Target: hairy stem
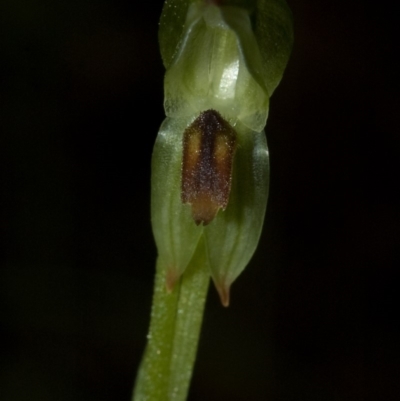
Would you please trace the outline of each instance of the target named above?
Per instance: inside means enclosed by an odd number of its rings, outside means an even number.
[[[167,292],[165,283],[166,269],[162,260],[158,259],[148,342],[138,374],[133,397],[133,401],[184,401],[186,398],[193,369],[198,342],[209,281],[209,272],[204,241],[201,239],[193,258],[184,273],[171,292]]]

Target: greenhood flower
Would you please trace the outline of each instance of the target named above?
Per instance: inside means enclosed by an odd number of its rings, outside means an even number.
[[[256,248],[261,232],[267,203],[269,180],[268,149],[263,129],[268,115],[269,98],[283,73],[281,56],[267,62],[259,39],[267,38],[262,32],[256,36],[248,9],[234,6],[218,6],[211,2],[187,2],[186,15],[173,13],[174,1],[166,1],[160,27],[160,38],[163,60],[167,69],[165,79],[165,109],[167,117],[161,127],[155,144],[152,161],[152,226],[159,255],[167,267],[167,288],[171,289],[187,267],[201,239],[205,242],[210,273],[225,306],[229,305],[229,288],[248,263]],[[287,29],[274,29],[278,36]],[[175,24],[172,30],[167,29],[169,23]],[[265,42],[278,39],[268,37]],[[277,24],[282,26],[282,18]]]

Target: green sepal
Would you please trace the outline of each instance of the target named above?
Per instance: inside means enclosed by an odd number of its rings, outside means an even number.
[[[163,7],[159,27],[159,36],[160,50],[164,66],[167,69],[171,63],[178,48],[178,45],[181,39],[185,23],[189,4],[194,0],[166,0]]]
[[[292,14],[285,0],[258,0],[255,15],[255,34],[260,50],[263,61],[262,73],[264,78],[264,81],[270,96],[271,96],[281,80],[291,52],[293,44],[293,21]]]
[[[169,272],[166,283],[170,290],[186,268],[196,249],[203,230],[203,226],[196,226],[192,217],[189,205],[184,205],[181,200],[181,181],[182,143],[183,133],[188,123],[188,119],[173,119],[167,118],[162,124],[154,146],[152,160],[151,193],[151,216],[152,226],[159,257]]]
[[[206,227],[204,233],[206,241],[208,256],[212,277],[224,305],[229,303],[229,287],[245,268],[255,251],[261,234],[267,202],[269,185],[269,157],[265,133],[251,131],[243,126],[236,126],[238,144],[233,169],[232,186],[229,203],[225,211],[220,211],[214,221]]]

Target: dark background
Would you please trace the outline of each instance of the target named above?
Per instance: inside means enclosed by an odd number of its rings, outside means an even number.
[[[145,342],[149,316],[156,251],[149,221],[150,154],[163,115],[163,69],[157,44],[157,26],[163,1],[89,0],[1,0],[0,5],[0,227],[1,259],[0,282],[0,400],[5,401],[45,400],[128,401]],[[289,0],[295,19],[295,46],[284,79],[273,97],[267,129],[271,160],[271,192],[263,235],[255,257],[233,287],[231,307],[221,308],[214,287],[210,290],[196,367],[189,400],[353,401],[397,399],[400,389],[399,315],[394,307],[399,284],[394,275],[400,263],[398,173],[400,139],[397,121],[399,105],[399,68],[395,64],[399,35],[398,14],[385,3],[370,4],[363,1]]]

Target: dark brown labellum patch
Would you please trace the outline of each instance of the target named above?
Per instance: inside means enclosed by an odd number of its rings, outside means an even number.
[[[212,221],[220,208],[224,210],[228,203],[231,186],[233,158],[236,146],[236,132],[222,116],[215,110],[208,110],[201,113],[184,132],[183,145],[182,179],[181,198],[183,203],[191,204],[193,217],[197,225],[202,223],[206,225]]]

